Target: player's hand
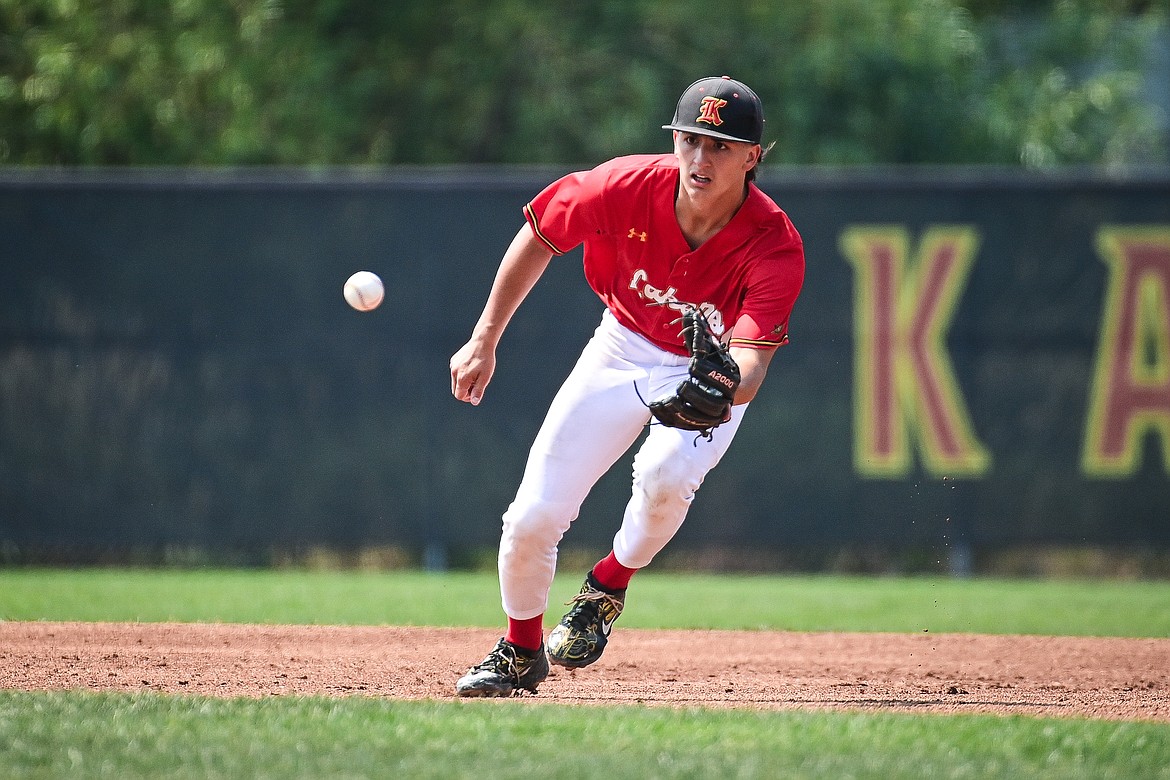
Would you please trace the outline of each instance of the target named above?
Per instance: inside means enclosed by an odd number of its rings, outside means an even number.
[[[496,361],[494,349],[487,347],[477,340],[471,340],[452,356],[450,363],[453,396],[458,400],[478,406],[494,372]]]

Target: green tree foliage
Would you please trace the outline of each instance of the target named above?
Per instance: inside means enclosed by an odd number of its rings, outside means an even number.
[[[626,151],[663,149],[661,130],[682,87],[703,74],[730,73],[756,87],[768,110],[768,137],[777,142],[771,161],[802,164],[993,163],[1042,167],[1066,164],[1140,164],[1170,161],[1166,129],[1142,85],[1156,35],[1167,36],[1166,1],[1147,3],[1094,0],[959,3],[952,0],[829,0],[807,3],[606,0],[587,3],[516,0],[0,0],[0,162],[13,165],[314,165],[476,163],[582,163]]]

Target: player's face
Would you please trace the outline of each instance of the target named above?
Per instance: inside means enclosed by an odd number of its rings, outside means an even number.
[[[682,187],[691,197],[717,196],[734,193],[738,196],[744,185],[745,176],[759,160],[761,147],[755,144],[727,141],[697,134],[675,131],[675,154],[679,162]]]

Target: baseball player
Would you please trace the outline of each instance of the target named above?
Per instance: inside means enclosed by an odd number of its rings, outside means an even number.
[[[504,254],[483,311],[468,342],[451,357],[452,392],[458,400],[478,405],[494,373],[496,349],[508,322],[553,258],[583,244],[585,278],[605,305],[601,322],[556,396],[535,439],[517,495],[505,513],[497,566],[507,631],[488,655],[456,683],[460,696],[506,696],[521,690],[534,691],[549,673],[549,662],[572,668],[586,667],[601,657],[634,573],[647,565],[680,529],[699,484],[725,453],[761,385],[776,348],[786,342],[789,317],[804,280],[802,240],[784,212],[752,182],[766,150],[761,145],[765,117],[758,96],[744,84],[725,76],[699,79],[682,93],[672,122],[673,154],[624,156],[556,180],[524,207],[525,222]],[[568,612],[545,641],[543,623],[560,543],[593,485],[641,436],[650,424],[633,463],[632,493],[609,554],[592,568]]]

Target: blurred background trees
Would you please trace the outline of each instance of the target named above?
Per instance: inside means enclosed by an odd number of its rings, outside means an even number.
[[[371,165],[469,163],[589,163],[622,152],[663,150],[661,130],[681,89],[701,75],[729,73],[756,87],[768,112],[768,139],[778,142],[769,162],[791,164],[1002,164],[1038,168],[1075,164],[1135,166],[1170,163],[1170,2],[1134,0],[827,0],[811,3],[602,0],[593,3],[484,0],[0,0],[0,163],[11,165]]]

